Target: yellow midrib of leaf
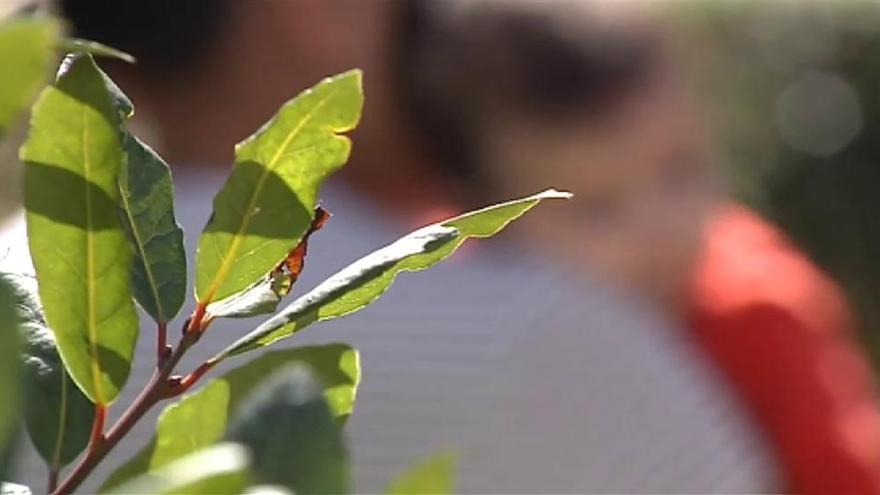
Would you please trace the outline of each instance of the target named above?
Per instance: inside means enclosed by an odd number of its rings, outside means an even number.
[[[95,399],[98,404],[105,404],[101,383],[101,369],[97,345],[98,340],[95,315],[96,311],[94,244],[94,238],[92,220],[93,211],[91,188],[91,166],[89,158],[88,135],[88,107],[83,104],[82,135],[82,146],[83,170],[86,205],[86,276],[88,307],[87,321],[89,337],[89,346],[91,350],[90,362],[92,366]]]
[[[313,108],[305,114],[300,123],[287,135],[266,166],[263,171],[253,193],[249,199],[248,205],[239,227],[233,239],[209,288],[199,303],[205,305],[211,302],[217,291],[228,275],[241,244],[244,232],[249,225],[251,214],[261,193],[264,184],[269,174],[275,167],[292,141],[311,120],[314,116],[335,93],[337,89],[332,87],[325,96],[315,104]]]
[[[148,263],[146,249],[139,230],[131,211],[131,206],[127,194],[128,188],[124,185],[125,191],[120,191],[121,201],[133,235],[138,252],[142,261],[145,270],[156,307],[157,312],[161,320],[164,320],[165,314],[158,292],[158,288],[156,283],[151,264]],[[119,189],[123,189],[122,185]]]
[[[60,374],[61,380],[61,405],[59,409],[58,420],[58,428],[56,441],[54,446],[50,468],[55,469],[60,468],[61,461],[60,461],[63,444],[63,440],[66,433],[66,426],[67,404],[68,395],[66,373],[62,367]]]

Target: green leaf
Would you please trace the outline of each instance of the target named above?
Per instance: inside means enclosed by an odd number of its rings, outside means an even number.
[[[18,355],[19,349],[19,338],[17,330],[19,320],[15,304],[15,298],[13,290],[5,280],[0,279],[0,362],[4,363],[0,378],[0,452],[4,451],[12,437],[15,426],[19,416],[20,394],[19,376],[20,371]]]
[[[37,295],[37,284],[33,277],[23,274],[0,273],[0,278],[12,285],[20,323],[19,328],[23,343],[24,420],[28,433],[35,448],[50,467],[59,468],[69,463],[87,446],[94,415],[94,406],[72,381],[66,371],[59,355],[52,332],[46,327]]]
[[[160,495],[235,495],[242,493],[247,483],[249,458],[248,450],[240,445],[232,443],[220,443],[198,451],[175,461],[154,472],[139,477],[109,492],[114,494],[125,495],[137,493],[146,493]]]
[[[15,117],[27,106],[49,74],[51,61],[55,58],[54,45],[60,33],[60,27],[57,22],[49,19],[16,19],[0,25],[0,67],[4,67],[0,92],[0,137],[6,134]]]
[[[220,317],[233,318],[249,317],[261,314],[274,313],[282,298],[289,294],[302,272],[308,252],[308,245],[310,236],[322,228],[331,215],[320,206],[316,208],[313,223],[293,250],[267,274],[257,282],[243,290],[228,297],[208,304],[205,317],[211,319]]]
[[[196,259],[196,294],[199,302],[205,304],[225,298],[250,286],[268,273],[298,242],[311,224],[318,189],[325,178],[343,165],[348,158],[351,146],[349,139],[339,134],[354,129],[359,119],[363,100],[360,71],[354,70],[325,80],[283,105],[273,119],[253,135],[236,146],[236,163],[228,180],[214,199],[212,215],[198,243]]]
[[[266,275],[257,282],[241,291],[221,300],[210,303],[207,307],[206,314],[212,318],[241,318],[273,313],[284,296],[283,292],[279,287],[279,280],[273,271]]]
[[[307,366],[295,363],[277,372],[249,397],[244,406],[230,425],[227,439],[248,446],[253,458],[251,467],[254,480],[258,483],[284,485],[297,494],[332,493],[348,493],[350,478],[348,457],[341,430],[335,422],[328,404]]]
[[[119,223],[117,174],[124,158],[116,110],[106,87],[103,74],[88,54],[74,59],[68,58],[57,82],[43,91],[33,108],[30,132],[20,154],[25,163],[25,202],[30,250],[37,276],[40,298],[48,325],[54,333],[63,360],[74,381],[93,402],[106,405],[113,401],[128,378],[138,327],[132,300],[130,275],[133,254]]]
[[[399,476],[392,482],[387,490],[388,495],[444,495],[454,493],[455,479],[455,456],[450,454],[442,454],[433,456],[420,462]]]
[[[136,63],[135,58],[131,55],[122,51],[97,42],[76,38],[67,38],[60,41],[60,49],[65,52],[87,54],[118,59],[130,63]]]
[[[121,201],[120,208],[123,227],[134,249],[134,261],[132,275],[134,298],[157,322],[169,322],[176,316],[184,301],[186,289],[186,259],[183,242],[183,232],[175,219],[173,205],[173,187],[170,170],[165,162],[150,148],[135,136],[127,135],[124,143],[127,159],[120,169],[118,180]]]
[[[345,344],[330,344],[322,346],[306,347],[267,353],[254,360],[211,381],[193,393],[166,408],[159,417],[155,436],[147,447],[112,474],[104,484],[102,492],[142,473],[154,471],[174,460],[219,441],[226,432],[228,420],[244,401],[248,392],[277,370],[293,363],[301,363],[309,366],[324,386],[324,394],[337,420],[340,424],[351,414],[360,377],[359,359],[357,351]]]
[[[344,316],[361,309],[375,300],[389,287],[399,272],[423,270],[446,258],[470,237],[485,238],[493,235],[544,199],[567,199],[571,194],[549,190],[539,194],[477,210],[418,230],[383,248],[368,255],[345,268],[320,284],[211,359],[214,363],[231,356],[262,347],[289,336],[312,323]]]

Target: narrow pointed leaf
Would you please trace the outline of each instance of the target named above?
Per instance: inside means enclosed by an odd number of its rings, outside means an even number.
[[[344,344],[329,344],[322,346],[307,347],[267,353],[254,360],[211,381],[196,391],[183,397],[180,401],[165,408],[159,418],[155,436],[146,448],[112,474],[101,489],[102,493],[143,473],[155,471],[172,461],[219,441],[226,432],[229,419],[239,409],[249,393],[266,378],[278,370],[291,364],[300,363],[310,367],[324,388],[324,394],[338,423],[342,423],[352,412],[357,388],[360,378],[358,351]]]
[[[363,100],[360,71],[350,71],[323,81],[282,106],[276,116],[253,135],[236,146],[236,162],[226,183],[214,199],[212,215],[198,243],[196,259],[196,294],[199,302],[205,304],[228,297],[252,285],[271,270],[300,240],[312,221],[318,189],[325,178],[343,165],[348,158],[351,146],[349,139],[341,134],[354,128],[359,119]]]
[[[122,165],[118,178],[120,202],[121,223],[134,250],[134,261],[132,271],[133,293],[137,302],[156,322],[169,322],[176,316],[184,301],[186,289],[186,262],[183,241],[183,232],[175,219],[173,205],[173,187],[170,170],[165,162],[150,148],[133,135],[126,135],[124,147],[128,158]]]
[[[90,54],[94,56],[108,57],[118,59],[130,63],[135,63],[134,57],[130,54],[98,42],[76,38],[67,38],[60,41],[60,48],[65,52]]]
[[[94,414],[94,406],[69,377],[60,358],[52,332],[46,327],[37,295],[36,280],[31,276],[23,274],[0,273],[0,279],[10,283],[13,288],[16,306],[20,323],[19,328],[22,339],[24,402],[24,422],[32,443],[37,451],[50,467],[59,468],[71,462],[87,445]]]
[[[128,378],[138,328],[132,300],[130,276],[132,253],[119,222],[117,174],[124,159],[117,112],[105,85],[105,77],[88,55],[67,60],[56,83],[42,92],[33,109],[29,134],[20,154],[25,163],[25,199],[29,244],[46,321],[54,333],[63,361],[75,383],[94,402],[107,405],[113,401]]]
[[[335,422],[328,404],[307,365],[295,364],[278,371],[258,389],[252,393],[230,425],[227,439],[248,446],[252,455],[252,474],[255,482],[285,486],[298,494],[339,494],[348,492],[350,480],[348,456],[341,430]]]
[[[54,45],[60,33],[60,27],[57,22],[47,19],[16,19],[0,24],[0,67],[4,68],[0,90],[0,137],[6,134],[15,117],[22,111],[36,94],[40,86],[49,77],[51,64],[55,56]]]
[[[173,462],[154,472],[146,474],[116,488],[109,493],[122,495],[137,494],[173,495],[237,495],[244,490],[249,477],[248,470],[250,455],[245,447],[232,443],[220,443],[198,451]]]
[[[445,495],[454,493],[455,479],[455,457],[449,453],[430,457],[422,461],[399,476],[391,483],[387,491],[388,495]]]
[[[449,256],[469,237],[485,238],[493,235],[544,199],[568,199],[571,194],[550,190],[539,194],[477,210],[418,230],[385,247],[362,258],[329,278],[301,297],[214,357],[212,361],[219,361],[227,357],[262,347],[289,336],[312,323],[344,316],[361,309],[375,300],[388,289],[398,273],[405,271],[417,271],[425,269]]]

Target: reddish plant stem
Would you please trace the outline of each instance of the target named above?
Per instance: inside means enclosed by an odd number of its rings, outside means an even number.
[[[179,386],[170,386],[169,377],[184,355],[199,339],[201,332],[187,331],[176,348],[153,374],[150,380],[141,392],[119,419],[109,430],[105,436],[102,432],[106,413],[106,407],[96,408],[96,419],[92,434],[92,439],[85,454],[67,478],[51,491],[52,495],[64,495],[72,493],[86,478],[103,459],[132,428],[154,405],[165,399],[177,396],[185,391]],[[195,313],[188,327],[199,328],[202,322],[191,323],[196,319]],[[192,380],[187,389],[208,370],[206,370]],[[199,319],[204,316],[204,308]],[[98,419],[101,415],[100,426]],[[195,372],[187,376],[193,376]]]
[[[169,356],[167,341],[167,322],[159,322],[157,325],[157,368],[161,368],[164,360]]]
[[[186,333],[190,333],[196,331],[202,332],[205,322],[203,321],[206,313],[207,303],[198,303],[191,318],[190,318],[188,327],[186,329]]]
[[[189,374],[182,378],[178,386],[173,389],[175,395],[179,395],[187,391],[203,376],[214,366],[215,362],[204,362]]]
[[[104,441],[104,437],[103,433],[107,414],[107,405],[97,404],[95,406],[95,414],[91,431],[89,445],[91,446],[98,445]]]
[[[49,470],[47,486],[47,492],[51,492],[50,493],[56,489],[58,483],[59,469],[57,466],[52,466]]]

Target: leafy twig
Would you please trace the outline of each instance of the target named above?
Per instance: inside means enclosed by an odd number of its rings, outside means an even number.
[[[101,429],[97,428],[99,414],[96,414],[96,427],[93,431],[93,438],[84,456],[66,479],[52,491],[52,495],[62,495],[72,493],[140,419],[156,404],[165,399],[179,395],[194,384],[208,369],[195,376],[196,372],[189,375],[190,381],[186,387],[172,385],[171,374],[184,355],[200,339],[201,331],[186,331],[176,348],[153,374],[149,382],[116,423],[104,435],[101,431],[103,427],[103,418],[101,422]],[[200,315],[204,316],[204,307],[200,313],[198,307],[184,328],[200,328],[202,324]]]

